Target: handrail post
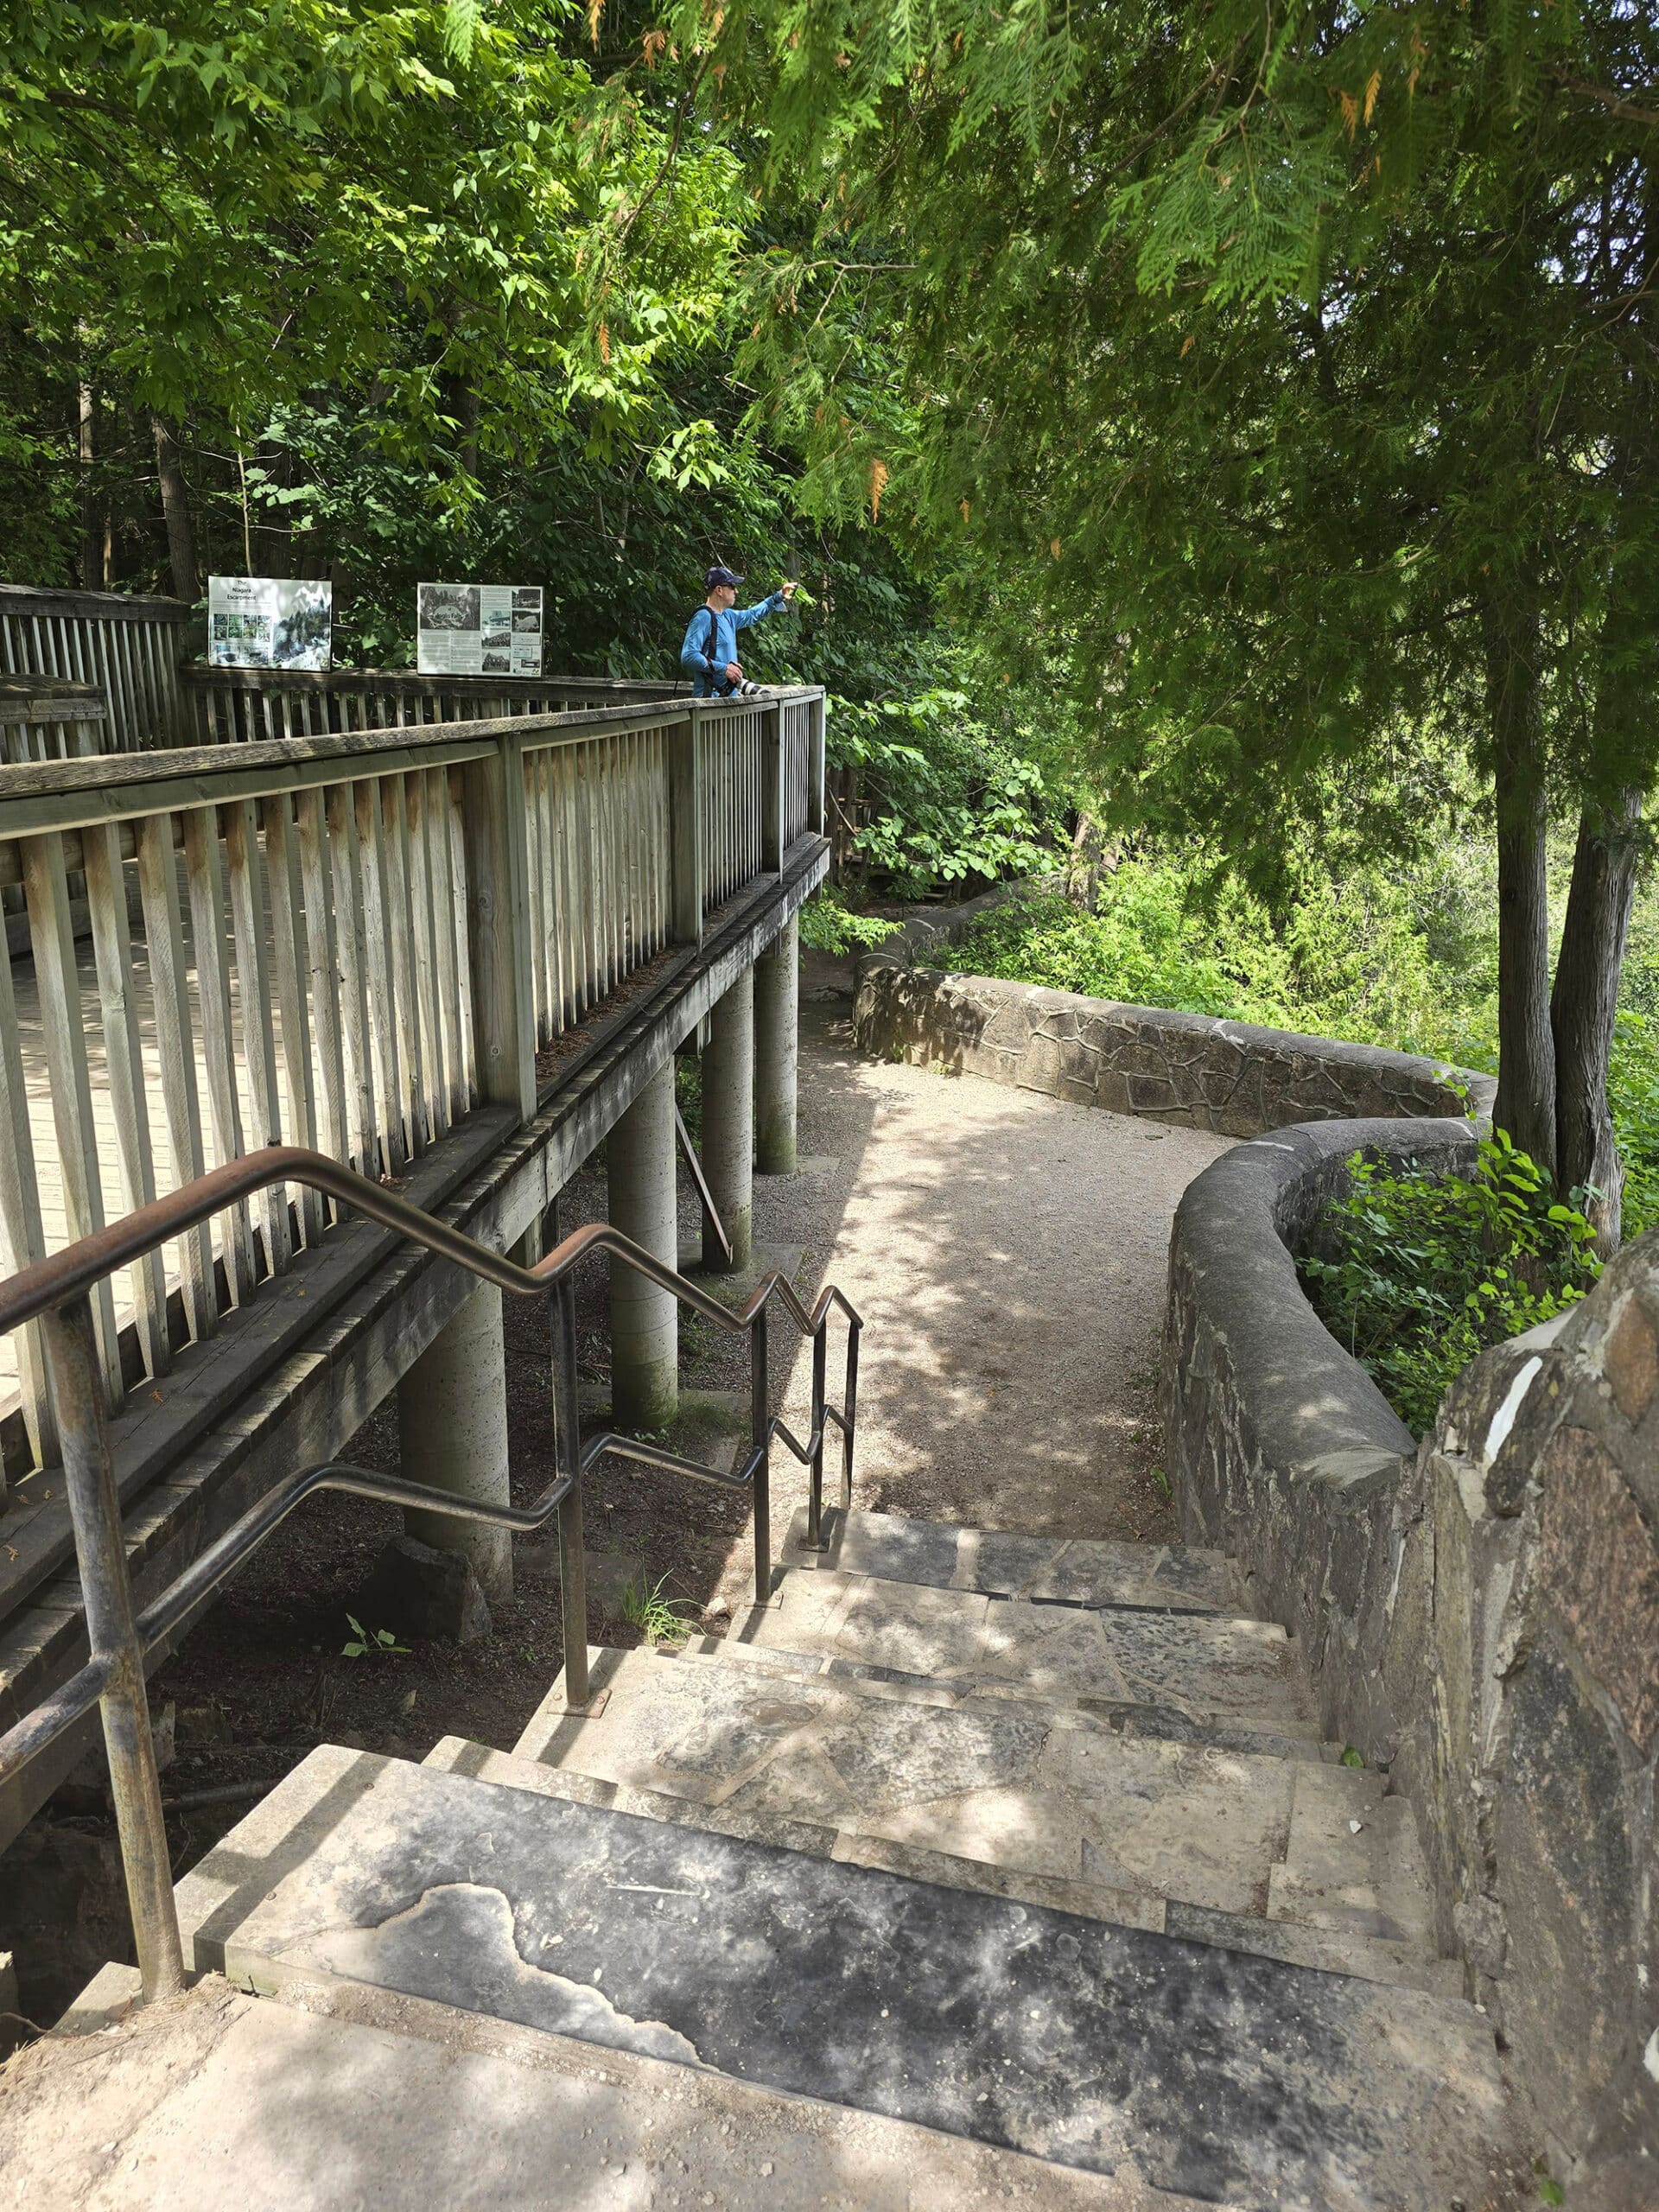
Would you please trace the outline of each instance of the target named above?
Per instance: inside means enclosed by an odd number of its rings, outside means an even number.
[[[705,830],[702,817],[701,736],[702,709],[695,700],[689,702],[686,723],[667,731],[668,760],[671,888],[671,935],[675,943],[700,945],[702,939]]]
[[[844,1514],[851,1512],[853,1498],[853,1473],[861,1323],[853,1319],[849,1323],[845,1378],[843,1445],[842,1506]]]
[[[784,828],[785,779],[783,749],[783,702],[775,700],[766,710],[766,721],[763,732],[760,788],[761,805],[761,867],[764,873],[781,874],[785,848]]]
[[[753,1472],[754,1592],[756,1604],[767,1603],[771,1590],[771,1571],[769,1500],[769,1414],[768,1313],[764,1304],[751,1324],[752,1372],[751,1437]]]
[[[183,1990],[185,1974],[143,1664],[127,1573],[120,1510],[110,1450],[91,1300],[85,1294],[41,1318],[59,1429],[65,1483],[75,1539],[91,1654],[111,1665],[100,1703],[111,1783],[145,2003]]]
[[[823,1446],[824,1438],[828,1316],[827,1311],[820,1319],[813,1338],[810,1480],[805,1548],[822,1551],[824,1548],[822,1526]]]
[[[567,1707],[584,1708],[589,1701],[588,1656],[582,1503],[581,1484],[581,1442],[574,1287],[568,1276],[556,1285],[551,1302],[556,1459],[560,1471],[569,1478],[571,1486],[557,1509],[564,1661],[564,1693]]]
[[[810,708],[808,745],[808,780],[807,830],[821,837],[826,834],[826,756],[828,693],[821,689]]]

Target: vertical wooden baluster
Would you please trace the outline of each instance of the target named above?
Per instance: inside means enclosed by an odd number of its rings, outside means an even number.
[[[467,911],[468,887],[465,829],[462,815],[461,772],[447,771],[448,838],[453,905],[450,920],[454,932],[456,963],[455,1000],[465,1075],[462,1112],[468,1110],[480,1094],[480,1079],[474,1046],[471,968]]]
[[[318,1099],[320,1148],[342,1162],[352,1157],[352,1134],[340,1014],[343,990],[336,938],[325,792],[315,787],[301,791],[297,799],[297,831],[305,918],[309,999],[317,1041],[317,1060],[321,1078]]]
[[[418,994],[414,959],[415,944],[409,869],[409,831],[403,776],[389,775],[379,779],[379,797],[393,988],[395,995],[393,1032],[399,1053],[410,1153],[423,1152],[430,1138]]]
[[[617,874],[615,861],[615,819],[618,768],[618,747],[615,735],[609,735],[596,746],[598,817],[598,861],[599,909],[603,945],[603,992],[608,997],[618,982]]]
[[[156,1192],[137,1008],[133,991],[134,966],[124,876],[116,827],[89,825],[83,830],[83,861],[99,988],[111,1116],[115,1134],[124,1210],[130,1212],[156,1198]],[[170,1363],[164,1263],[159,1249],[134,1262],[131,1273],[137,1336],[148,1372],[154,1376],[165,1371]]]
[[[435,1137],[448,1127],[451,1116],[443,1041],[438,1005],[431,865],[426,823],[427,781],[424,771],[414,771],[404,778],[404,818],[402,836],[411,918],[416,1007],[411,1020],[418,1019],[422,1045],[423,1107],[428,1130]]]
[[[365,982],[382,1112],[382,1144],[385,1170],[393,1176],[401,1173],[408,1156],[392,963],[391,955],[389,902],[378,779],[365,778],[353,787],[361,861]]]
[[[226,804],[225,834],[241,1026],[241,1058],[246,1074],[253,1122],[252,1148],[283,1140],[270,985],[266,962],[267,900],[254,803],[245,798]],[[286,1270],[292,1255],[287,1186],[278,1184],[260,1193],[268,1270],[272,1275]]]
[[[543,848],[549,865],[548,910],[549,927],[548,960],[550,994],[556,1035],[563,1033],[568,1019],[565,979],[564,940],[564,861],[560,834],[562,749],[556,747],[549,748],[543,799]]]
[[[427,859],[425,871],[433,928],[436,1013],[442,1033],[442,1064],[447,1127],[466,1112],[467,1104],[465,1050],[460,1020],[460,1001],[456,974],[457,945],[454,918],[454,869],[450,853],[448,782],[448,770],[438,768],[426,772],[423,810]]]
[[[561,835],[565,868],[567,944],[570,981],[570,1020],[573,1025],[582,1020],[586,1008],[586,948],[584,927],[582,850],[579,833],[580,743],[563,747],[561,755],[563,785]]]
[[[0,916],[0,1265],[11,1275],[45,1256],[45,1245],[12,978],[11,959],[3,918]],[[56,1427],[48,1392],[38,1322],[30,1324],[13,1335],[27,1437],[36,1465],[52,1465],[57,1452]],[[6,1492],[4,1469],[0,1466],[0,1507],[3,1507]]]
[[[591,946],[591,1003],[599,1003],[608,991],[605,971],[605,934],[602,907],[605,881],[601,842],[602,787],[603,777],[600,741],[593,741],[583,747],[586,779],[586,836],[584,845],[588,933]]]
[[[290,836],[290,800],[285,792],[266,797],[261,804],[271,923],[272,961],[281,1031],[283,1065],[289,1141],[308,1149],[319,1149],[315,1095],[306,992],[308,968],[305,910],[298,883],[300,864],[296,840]],[[323,1228],[321,1194],[303,1185],[299,1191],[299,1215],[306,1245],[315,1246]]]
[[[545,754],[526,749],[523,756],[529,903],[527,921],[530,940],[533,1017],[537,1046],[550,1036],[546,954],[547,934],[545,910],[546,882],[539,790]]]
[[[562,1033],[564,1025],[560,954],[559,874],[555,812],[557,750],[550,747],[538,754],[537,809],[544,881],[541,910],[543,929],[543,957],[547,993],[547,1038]]]
[[[60,1190],[69,1243],[100,1230],[105,1221],[97,1132],[93,1114],[84,1021],[61,834],[51,832],[19,840],[59,1160]],[[92,1294],[100,1362],[111,1406],[124,1395],[111,1288],[105,1278]]]
[[[214,1148],[221,1163],[242,1157],[245,1147],[236,1071],[228,971],[225,943],[225,899],[216,810],[208,806],[188,809],[183,814],[186,874],[198,987],[201,1040]],[[238,1200],[224,1216],[223,1247],[232,1295],[239,1306],[251,1295],[256,1278],[252,1236],[247,1203]]]
[[[623,819],[628,842],[628,968],[636,969],[646,957],[646,933],[640,908],[644,902],[644,880],[639,871],[639,804],[642,780],[639,775],[639,747],[645,744],[639,729],[628,731],[628,810]]]
[[[330,785],[327,794],[327,851],[330,864],[343,1045],[346,1065],[347,1160],[361,1172],[377,1177],[380,1172],[360,907],[360,862],[357,815],[351,785]]]
[[[163,1098],[172,1166],[172,1187],[176,1189],[204,1173],[205,1161],[172,815],[163,814],[141,819],[137,834],[139,877]],[[186,1233],[181,1241],[181,1276],[186,1313],[193,1339],[202,1342],[215,1332],[219,1310],[210,1226],[205,1224]]]

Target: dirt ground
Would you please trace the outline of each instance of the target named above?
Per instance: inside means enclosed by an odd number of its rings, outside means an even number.
[[[855,1503],[925,1517],[1059,1534],[1169,1541],[1178,1534],[1161,1469],[1154,1395],[1169,1217],[1184,1185],[1224,1147],[1218,1141],[927,1071],[868,1063],[852,1048],[850,963],[809,954],[803,978],[799,1173],[755,1180],[756,1239],[767,1264],[787,1263],[804,1295],[833,1278],[864,1315]],[[176,1868],[181,1872],[315,1745],[330,1740],[419,1758],[446,1733],[509,1747],[559,1670],[563,1624],[553,1541],[515,1545],[515,1597],[493,1608],[493,1634],[465,1647],[429,1641],[385,1657],[346,1657],[352,1617],[378,1629],[362,1596],[381,1549],[402,1526],[397,1510],[328,1495],[308,1502],[277,1532],[152,1683],[153,1706],[176,1707],[176,1757],[162,1780]],[[746,1500],[604,1459],[585,1491],[593,1642],[639,1643],[617,1594],[623,1581],[660,1592],[690,1627],[717,1635],[745,1599],[751,1558]],[[511,1484],[516,1502],[534,1498],[552,1476],[549,1326],[539,1306],[506,1301]],[[741,1344],[694,1318],[682,1328],[683,1449],[728,1459],[746,1421],[748,1360]],[[597,1260],[578,1284],[580,1366],[589,1421],[608,1396],[606,1262]],[[341,1456],[383,1471],[398,1465],[396,1402],[385,1403]],[[783,1346],[775,1395],[799,1435],[806,1433],[810,1358]],[[594,1160],[563,1194],[561,1229],[603,1217],[605,1176]],[[779,1446],[772,1474],[774,1545],[804,1492],[804,1478]],[[682,1175],[682,1250],[697,1236],[696,1201]],[[189,1799],[239,1786],[248,1794],[200,1806]],[[840,1338],[830,1355],[830,1396],[840,1395]]]

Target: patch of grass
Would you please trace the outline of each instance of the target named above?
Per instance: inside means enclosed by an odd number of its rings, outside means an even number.
[[[662,1594],[669,1576],[665,1574],[648,1589],[643,1581],[631,1584],[623,1591],[621,1604],[622,1618],[641,1630],[650,1645],[683,1640],[689,1631],[682,1612],[691,1610],[685,1601],[667,1599]]]

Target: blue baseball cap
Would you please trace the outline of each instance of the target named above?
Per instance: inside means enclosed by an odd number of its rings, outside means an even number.
[[[741,587],[744,581],[744,575],[724,566],[715,565],[709,568],[705,574],[705,589],[711,589],[720,585],[734,588]]]

